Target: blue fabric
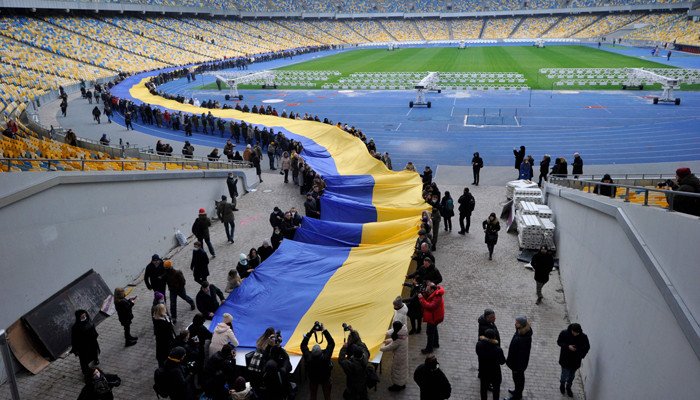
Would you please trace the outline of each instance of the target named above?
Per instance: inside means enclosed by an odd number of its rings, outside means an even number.
[[[305,217],[302,221],[301,227],[296,230],[294,240],[300,242],[311,243],[328,246],[354,247],[360,245],[362,238],[362,224],[327,221]]]
[[[375,184],[373,176],[369,175],[355,175],[339,176],[324,176],[324,180],[326,184],[326,192],[346,197],[350,197],[357,201],[369,204],[372,204],[373,189]]]
[[[368,203],[356,200],[353,198],[341,196],[329,192],[325,192],[321,199],[321,219],[324,220],[342,222],[352,222],[360,224],[377,221],[377,211],[371,202]]]
[[[348,257],[350,251],[350,247],[334,247],[284,240],[279,248],[252,273],[248,278],[244,279],[241,286],[233,291],[217,311],[210,327],[211,331],[222,320],[223,313],[232,314],[235,333],[241,347],[255,347],[256,340],[269,326],[281,331],[284,345],[295,330],[297,325],[324,287],[329,278],[341,267]]]

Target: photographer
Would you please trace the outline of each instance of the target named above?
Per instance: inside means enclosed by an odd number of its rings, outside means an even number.
[[[408,311],[407,315],[410,320],[411,326],[409,333],[409,335],[420,333],[422,326],[422,307],[418,296],[424,289],[415,277],[411,283],[404,283],[404,286],[409,287],[411,290],[409,298],[402,300],[408,305]]]
[[[343,393],[343,399],[348,400],[368,400],[368,396],[366,380],[367,378],[366,371],[368,359],[361,346],[349,345],[350,336],[347,341],[343,346],[340,351],[338,359],[340,365],[346,375],[346,388]]]
[[[171,400],[195,400],[191,380],[191,375],[186,371],[182,362],[186,356],[186,350],[181,347],[176,347],[171,350],[167,359],[162,367],[156,370],[154,378],[155,382],[154,388],[157,388],[157,393],[167,394]]]
[[[689,168],[684,167],[676,169],[676,181],[668,180],[658,185],[660,187],[666,186],[675,191],[693,193],[700,193],[700,180],[693,174]],[[680,195],[673,195],[673,196],[667,195],[667,202],[671,205],[673,210],[691,215],[700,216],[700,198]]]
[[[214,400],[224,400],[229,398],[229,393],[225,385],[232,386],[237,376],[235,369],[236,365],[235,356],[235,349],[226,343],[219,352],[215,352],[206,362],[202,375],[202,385],[205,394]]]
[[[310,397],[311,400],[316,400],[319,385],[322,387],[323,395],[325,400],[331,400],[331,389],[332,385],[331,378],[331,374],[333,365],[331,359],[335,346],[334,340],[328,330],[323,327],[323,325],[317,322],[311,330],[305,335],[300,345],[308,375],[309,379]],[[311,352],[308,347],[308,343],[312,335],[317,335],[317,332],[322,332],[323,337],[327,343],[326,348],[322,350],[318,343],[313,345]]]

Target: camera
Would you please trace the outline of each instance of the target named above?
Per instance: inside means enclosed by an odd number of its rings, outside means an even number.
[[[314,324],[313,329],[311,330],[316,331],[322,331],[324,330],[323,326],[320,322],[316,321]]]
[[[189,361],[185,363],[184,362],[183,367],[186,373],[193,374],[197,372],[197,362],[195,361]]]
[[[657,186],[658,187],[671,186],[673,185],[673,181],[671,179],[667,179],[666,181],[658,183]]]
[[[350,326],[346,323],[342,323],[343,330],[346,332],[351,330]]]

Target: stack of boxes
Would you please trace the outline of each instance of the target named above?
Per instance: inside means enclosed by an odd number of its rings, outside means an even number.
[[[543,203],[542,191],[536,185],[532,186],[528,181],[515,181],[508,183],[506,191],[512,193],[513,207],[518,234],[519,245],[523,249],[539,249],[542,245],[546,245],[553,251],[555,247],[554,240],[554,234],[555,226],[552,220],[553,215],[551,209]]]

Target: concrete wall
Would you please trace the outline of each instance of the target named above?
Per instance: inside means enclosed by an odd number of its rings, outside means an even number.
[[[7,204],[0,203],[0,280],[0,290],[3,300],[0,304],[0,327],[5,328],[63,287],[91,268],[98,272],[110,287],[125,285],[140,274],[154,253],[165,254],[176,245],[174,234],[177,228],[189,237],[198,208],[204,207],[212,214],[215,199],[228,194],[225,182],[226,171],[195,171],[191,172],[137,172],[57,175],[67,179],[61,184],[49,186],[31,195]],[[50,173],[24,173],[20,174],[6,174],[18,179],[40,179],[40,175],[55,176]],[[7,185],[11,177],[4,175],[0,185]],[[244,194],[239,178],[239,194]]]
[[[636,398],[652,399],[673,398],[695,398],[700,391],[700,362],[684,330],[665,298],[624,228],[614,216],[578,202],[558,196],[557,192],[549,191],[548,202],[556,216],[558,249],[560,260],[562,283],[565,291],[570,320],[581,323],[591,342],[591,351],[583,364],[582,371],[586,396],[591,399]],[[699,306],[697,290],[700,282],[700,273],[697,269],[700,252],[697,240],[700,235],[700,220],[688,216],[630,204],[613,203],[622,208],[638,232],[644,233],[643,240],[659,262],[691,311],[697,311]],[[577,192],[590,199],[597,197]],[[562,192],[576,192],[565,188]]]

